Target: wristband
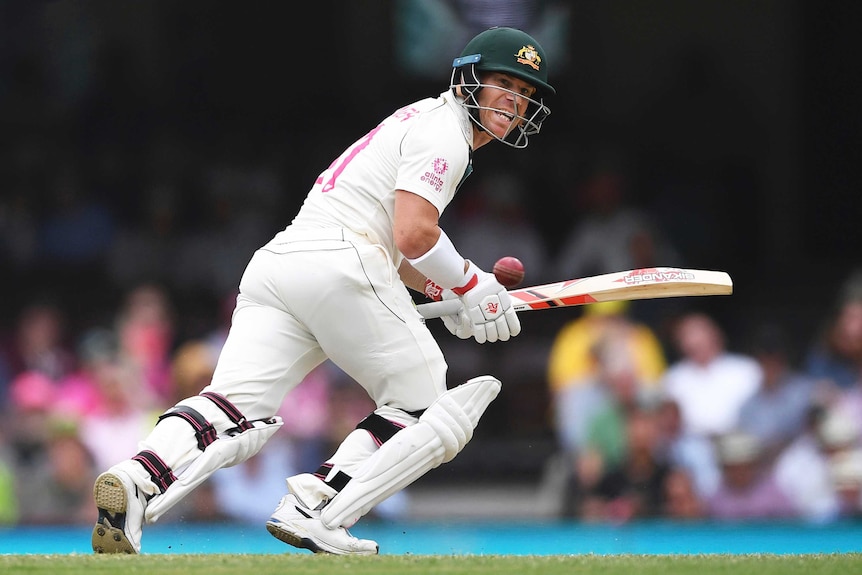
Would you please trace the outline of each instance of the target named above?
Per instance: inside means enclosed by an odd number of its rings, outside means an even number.
[[[444,288],[443,288],[431,280],[426,278],[424,292],[427,297],[432,300],[437,301],[441,301]]]
[[[408,262],[418,271],[441,287],[450,289],[463,285],[468,280],[465,276],[465,260],[458,252],[445,232],[441,229],[437,242],[424,254],[414,259],[407,258]]]

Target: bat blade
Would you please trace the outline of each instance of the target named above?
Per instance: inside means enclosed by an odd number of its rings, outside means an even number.
[[[728,273],[722,271],[661,267],[654,267],[623,271],[541,285],[509,290],[516,311],[524,311],[583,305],[598,302],[717,295],[731,295],[733,290],[733,283]],[[460,308],[460,300],[449,300],[416,306],[424,318],[432,318],[457,313]]]

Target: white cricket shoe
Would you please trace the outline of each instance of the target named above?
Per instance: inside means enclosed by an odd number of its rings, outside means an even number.
[[[305,508],[292,493],[282,497],[281,502],[266,524],[267,530],[276,538],[295,547],[309,550],[315,553],[326,553],[340,555],[378,555],[378,545],[375,541],[356,538],[345,528],[328,529],[319,518],[321,512]]]
[[[136,554],[140,553],[143,521],[146,499],[128,474],[116,467],[98,476],[94,486],[94,499],[98,512],[98,519],[92,534],[92,548],[95,553],[115,553]]]

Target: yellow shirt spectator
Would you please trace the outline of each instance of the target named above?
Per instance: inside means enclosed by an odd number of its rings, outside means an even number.
[[[572,385],[579,385],[595,373],[596,365],[592,347],[602,338],[609,335],[621,338],[625,341],[635,364],[639,380],[650,389],[656,388],[659,379],[667,367],[667,361],[659,339],[649,326],[634,322],[626,316],[627,302],[604,302],[587,305],[582,316],[564,325],[555,338],[550,352],[547,374],[550,389],[553,394]]]

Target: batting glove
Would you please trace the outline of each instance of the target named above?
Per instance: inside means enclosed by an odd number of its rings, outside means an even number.
[[[468,282],[459,288],[453,288],[453,292],[460,297],[465,311],[472,324],[473,336],[478,343],[501,341],[506,341],[520,333],[521,326],[515,310],[512,306],[511,299],[506,288],[499,283],[493,275],[482,270],[471,261],[466,275]]]
[[[448,330],[454,335],[462,339],[468,339],[473,336],[473,324],[462,305],[458,313],[440,317]],[[441,287],[430,279],[426,279],[425,292],[426,296],[435,301],[439,301],[453,299],[460,297],[452,291]]]

